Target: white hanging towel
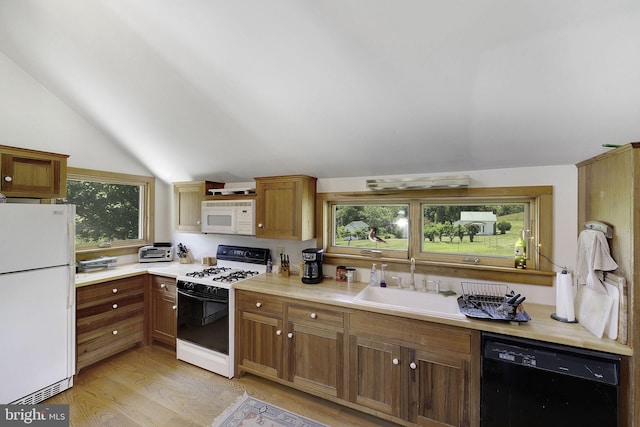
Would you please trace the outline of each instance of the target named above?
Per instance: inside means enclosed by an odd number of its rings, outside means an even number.
[[[575,273],[577,285],[585,285],[597,292],[607,294],[607,291],[603,283],[603,271],[612,271],[618,268],[618,266],[611,256],[609,246],[605,234],[600,231],[587,229],[582,231],[579,236],[578,243],[578,247]]]

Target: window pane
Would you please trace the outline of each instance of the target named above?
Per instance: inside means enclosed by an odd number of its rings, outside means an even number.
[[[408,216],[409,208],[408,204],[366,204],[358,205],[336,204],[333,208],[333,246],[341,247],[377,249],[408,251]]]
[[[67,180],[67,197],[64,202],[76,205],[76,244],[95,243],[142,239],[142,197],[143,189],[141,185],[120,184],[79,180]]]
[[[444,204],[422,204],[423,220],[423,252],[477,256],[485,256],[513,258],[515,243],[529,222],[528,213],[528,203],[513,203],[509,204],[478,205]]]

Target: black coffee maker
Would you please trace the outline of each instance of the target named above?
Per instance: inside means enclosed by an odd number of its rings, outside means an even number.
[[[319,248],[310,248],[302,250],[302,259],[304,263],[304,269],[302,273],[302,282],[306,284],[316,284],[322,282],[323,278],[322,263],[322,259],[323,249]]]

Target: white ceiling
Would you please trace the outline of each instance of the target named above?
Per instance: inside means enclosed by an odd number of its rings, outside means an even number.
[[[508,167],[571,164],[601,152],[603,144],[621,144],[640,140],[640,0],[601,0],[151,0],[0,0],[0,51],[104,133],[123,146],[163,180],[213,179],[228,182],[248,181],[257,176],[306,173],[320,178],[465,171]]]

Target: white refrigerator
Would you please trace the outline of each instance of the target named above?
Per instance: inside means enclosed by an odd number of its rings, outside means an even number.
[[[34,204],[2,203],[0,207],[0,339],[2,343],[0,353],[0,404],[36,404],[71,387],[75,370],[75,206]]]

